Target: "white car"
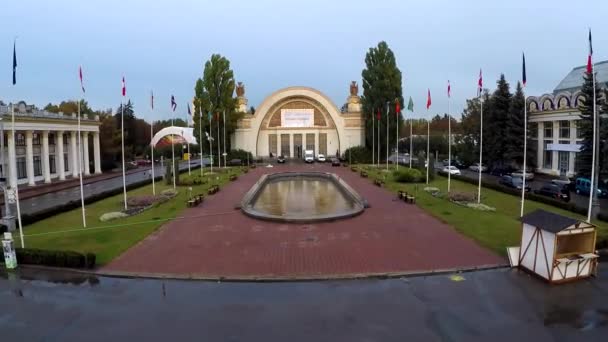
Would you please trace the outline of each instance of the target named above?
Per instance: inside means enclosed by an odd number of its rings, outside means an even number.
[[[313,163],[314,161],[314,151],[310,150],[305,150],[304,156],[306,157],[304,158],[306,163]]]
[[[473,171],[478,172],[480,171],[480,165],[479,163],[475,163],[470,166],[469,165],[469,170]],[[481,172],[486,172],[488,167],[482,164],[481,163]]]
[[[459,169],[454,166],[445,166],[442,170],[442,172],[448,173],[452,175],[461,175],[461,173]]]
[[[320,162],[325,162],[326,160],[325,156],[323,154],[319,154],[317,157],[317,161]]]
[[[523,178],[522,177],[524,174],[523,170],[519,170],[514,172],[513,173],[512,171],[511,176],[519,178]],[[534,173],[529,171],[525,172],[525,179],[528,180],[533,180],[534,178]]]

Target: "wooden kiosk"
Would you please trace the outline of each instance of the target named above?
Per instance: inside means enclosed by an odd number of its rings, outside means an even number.
[[[598,263],[598,256],[595,252],[596,234],[596,227],[591,224],[581,221],[542,210],[537,210],[521,217],[522,227],[521,243],[519,247],[508,247],[508,253],[510,262],[513,267],[519,267],[537,275],[552,283],[557,283],[575,280],[588,277],[596,274]]]

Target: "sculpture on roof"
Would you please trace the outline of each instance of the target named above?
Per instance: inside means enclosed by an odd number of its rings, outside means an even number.
[[[245,93],[245,84],[244,86],[243,82],[238,82],[236,86],[236,91],[237,97],[244,97]]]
[[[353,96],[357,96],[358,94],[358,85],[356,81],[352,81],[350,85],[350,95]]]

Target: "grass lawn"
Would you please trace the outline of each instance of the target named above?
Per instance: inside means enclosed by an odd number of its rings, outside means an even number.
[[[453,226],[459,232],[475,240],[481,245],[494,251],[500,255],[506,256],[506,246],[517,246],[520,240],[521,226],[519,221],[520,205],[520,198],[516,196],[485,188],[481,189],[481,202],[497,209],[495,212],[484,212],[464,207],[453,203],[446,199],[434,197],[429,193],[423,190],[427,185],[423,183],[417,184],[404,184],[393,181],[390,173],[371,167],[365,167],[372,181],[376,178],[384,179],[386,188],[395,194],[399,189],[415,195],[417,204],[435,217]],[[542,203],[526,200],[525,205],[525,213],[538,209],[542,209],[585,221],[586,217]],[[451,180],[451,191],[457,191],[477,193],[477,187],[468,183]],[[447,192],[447,177],[436,176],[435,180],[431,182],[428,186],[439,188],[442,193]],[[598,226],[598,240],[608,238],[608,224],[604,222],[592,222]]]
[[[86,206],[86,213],[87,229],[82,229],[82,220],[81,207],[37,222],[24,228],[25,247],[53,250],[69,250],[81,252],[94,252],[97,256],[97,265],[104,265],[156,230],[166,221],[176,217],[184,209],[189,195],[188,186],[177,186],[178,195],[169,201],[133,216],[108,222],[100,222],[99,217],[105,213],[123,210],[123,193],[110,197]],[[234,168],[207,176],[207,184],[197,185],[192,185],[192,195],[207,194],[207,189],[214,184],[222,185],[229,181],[228,177],[232,174],[242,174],[242,169]],[[128,196],[152,194],[152,184],[128,192]],[[172,189],[172,185],[167,185],[162,180],[156,183],[156,194],[165,189]],[[14,234],[16,241],[15,246],[22,246],[18,233]]]

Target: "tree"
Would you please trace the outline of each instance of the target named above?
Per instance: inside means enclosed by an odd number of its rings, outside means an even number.
[[[125,159],[126,160],[134,157],[135,153],[136,138],[136,134],[137,136],[135,123],[136,119],[131,101],[129,100],[126,104],[122,104],[118,107],[114,116],[116,123],[116,127],[122,131],[124,135]],[[124,128],[122,124],[124,120]],[[121,143],[119,140],[119,147]],[[123,111],[123,106],[124,108],[124,114]],[[124,115],[124,118],[121,117]]]
[[[507,134],[507,128],[509,121],[509,111],[511,103],[512,94],[510,92],[509,85],[505,79],[504,74],[501,74],[497,84],[497,88],[494,92],[489,102],[484,103],[484,108],[488,111],[484,111],[488,117],[488,124],[484,126],[484,155],[487,151],[487,160],[490,165],[504,165],[507,147],[510,143],[510,138]]]
[[[528,139],[531,137],[531,133],[529,125],[526,134],[524,134],[526,128],[524,115],[525,97],[520,83],[518,82],[516,87],[516,91],[511,100],[506,130],[507,135],[509,142],[506,146],[506,156],[508,160],[523,166],[524,139]],[[529,140],[527,144],[526,166],[532,168],[536,165],[536,159],[534,153],[534,149],[532,145],[532,141]]]
[[[375,126],[376,130],[375,134],[378,134],[378,124],[380,133],[380,151],[386,151],[386,141],[387,123],[389,126],[389,146],[395,146],[396,137],[395,134],[395,124],[400,125],[396,120],[402,121],[401,117],[395,115],[395,102],[397,99],[403,108],[402,83],[402,77],[401,72],[397,66],[395,57],[392,51],[388,46],[386,42],[382,41],[374,48],[370,48],[366,55],[365,60],[366,67],[362,72],[362,80],[363,92],[362,99],[363,113],[367,113],[365,136],[367,148],[372,146],[372,126]],[[381,120],[376,119],[378,109],[381,113]],[[389,115],[387,116],[387,107],[388,105]],[[377,120],[373,124],[372,120]]]
[[[583,138],[581,150],[577,155],[577,170],[579,174],[589,176],[591,173],[592,157],[593,135],[593,76],[589,73],[585,73],[583,77],[584,81],[581,89],[582,95],[582,100],[579,106],[580,118],[579,130],[581,131],[581,137]],[[596,104],[598,107],[601,105],[599,97],[599,88],[596,82]],[[601,122],[605,124],[600,124],[601,131],[600,135],[605,136],[606,128],[605,122]],[[603,153],[600,152],[599,165],[604,165],[603,160]],[[604,150],[604,148],[600,146],[600,151]]]
[[[215,151],[210,151],[210,153],[217,153],[216,147],[218,142],[224,143],[223,135],[224,125],[223,115],[225,115],[226,147],[226,151],[230,150],[230,136],[236,128],[237,121],[242,118],[243,113],[239,113],[235,110],[236,100],[234,96],[235,82],[233,72],[230,68],[230,62],[224,57],[218,54],[213,54],[210,59],[205,64],[203,73],[203,77],[198,79],[195,84],[194,113],[194,119],[195,125],[194,133],[198,141],[202,142],[203,150],[208,147],[206,135],[200,136],[200,124],[204,132],[209,132],[215,141],[214,146]],[[218,163],[220,158],[218,154]]]
[[[78,112],[78,101],[74,100],[69,100],[65,101],[62,101],[59,105],[55,105],[50,103],[45,106],[44,109],[45,110],[52,113],[57,113],[61,112],[67,115],[70,115]],[[93,113],[93,111],[85,100],[80,100],[81,109],[81,116],[85,117]]]
[[[455,145],[454,154],[460,158],[464,163],[469,164],[479,161],[480,124],[481,108],[481,104],[478,98],[476,98],[467,100],[467,105],[463,112],[461,119],[461,126],[462,134],[459,140],[459,143]],[[484,90],[483,97],[484,109],[486,108],[486,104],[490,102],[490,96],[487,90]],[[488,115],[484,113],[484,129],[488,124]],[[484,150],[484,163],[487,159],[487,154]],[[488,135],[484,132],[484,138]]]
[[[116,167],[116,162],[120,153],[120,131],[116,125],[116,121],[111,112],[111,109],[105,112],[99,113],[100,119],[100,154],[103,171],[110,170]]]

